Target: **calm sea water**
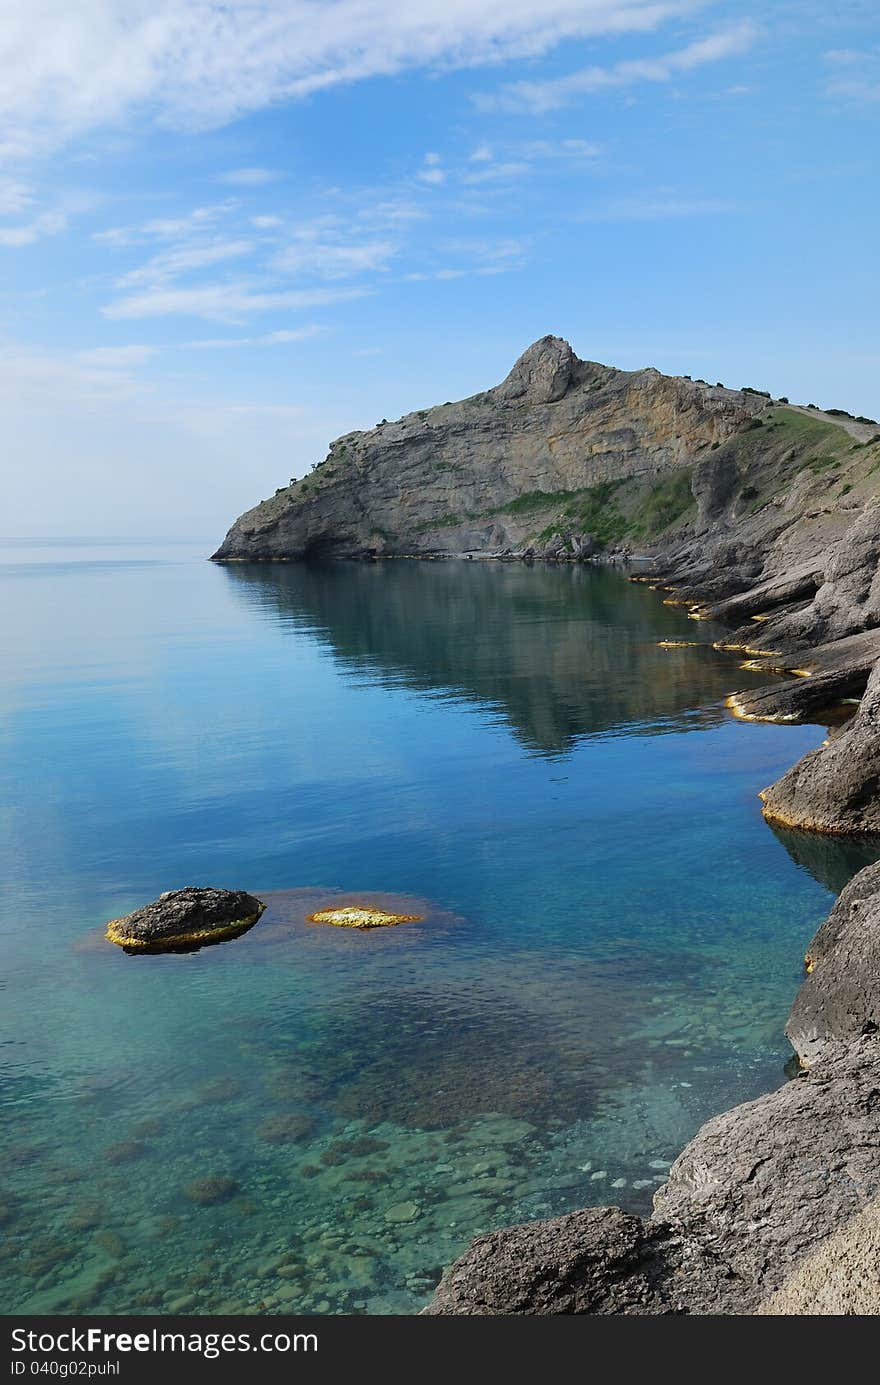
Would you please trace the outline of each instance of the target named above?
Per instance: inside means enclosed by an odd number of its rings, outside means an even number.
[[[644,1211],[669,1162],[707,1116],[780,1083],[788,1051],[781,1029],[800,975],[803,948],[841,883],[868,857],[844,844],[774,834],[761,820],[755,792],[822,738],[823,730],[737,724],[722,709],[726,692],[761,681],[709,647],[660,651],[657,640],[716,635],[612,571],[454,563],[216,567],[204,561],[204,544],[6,543],[0,551],[3,632],[0,871],[4,900],[0,930],[0,1310],[8,1312],[416,1311],[443,1268],[479,1231],[607,1200]],[[129,957],[102,940],[103,922],[186,882],[248,888],[270,903],[262,922],[244,938],[184,957]],[[367,935],[306,925],[305,914],[336,899],[415,903],[425,922]]]

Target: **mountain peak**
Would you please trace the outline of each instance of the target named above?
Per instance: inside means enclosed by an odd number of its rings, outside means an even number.
[[[569,343],[561,337],[546,335],[536,341],[522,353],[505,379],[493,392],[502,401],[536,403],[550,403],[562,398],[569,386],[577,359]]]

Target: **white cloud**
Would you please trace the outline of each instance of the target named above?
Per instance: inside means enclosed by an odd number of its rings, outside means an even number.
[[[237,205],[233,200],[196,208],[187,214],[175,217],[153,218],[138,226],[113,227],[94,233],[92,238],[99,243],[119,247],[155,240],[174,240],[209,231],[213,223],[225,217]]]
[[[0,227],[0,247],[15,248],[26,246],[47,235],[54,235],[65,229],[68,223],[68,216],[59,210],[44,213],[27,223],[12,227]]]
[[[499,95],[480,95],[474,99],[480,108],[489,110],[498,109],[521,113],[541,114],[565,107],[584,95],[610,89],[624,88],[642,83],[668,83],[678,75],[693,71],[707,64],[745,53],[754,43],[758,34],[757,26],[751,20],[745,20],[678,50],[653,58],[626,60],[609,67],[591,66],[562,77],[539,81],[524,81],[509,85]]]
[[[427,184],[432,185],[442,185],[446,179],[446,174],[442,169],[436,168],[424,168],[418,172],[418,178]]]
[[[229,185],[239,187],[259,187],[275,181],[282,176],[278,171],[262,167],[244,167],[238,169],[230,170],[217,176],[217,181]]]
[[[303,309],[332,304],[363,296],[364,290],[355,289],[341,290],[320,289],[300,290],[282,290],[262,288],[240,283],[218,283],[186,288],[157,288],[124,297],[108,304],[102,310],[102,315],[111,320],[142,319],[173,315],[199,317],[216,321],[239,322],[254,314],[280,309]]]
[[[846,100],[872,104],[880,101],[880,50],[833,50],[824,55],[834,74],[826,84],[826,93],[830,96]]]
[[[582,221],[608,222],[621,221],[652,221],[701,216],[722,215],[738,211],[737,204],[719,199],[689,199],[660,195],[653,197],[641,197],[615,200],[581,214],[576,219]]]
[[[424,0],[405,6],[398,0],[264,0],[228,4],[228,0],[76,0],[29,0],[29,4],[7,3],[0,32],[0,154],[17,157],[44,150],[65,139],[101,127],[118,125],[133,115],[179,128],[210,129],[280,101],[301,98],[335,85],[417,68],[459,68],[540,55],[567,38],[646,31],[693,9],[696,0],[547,0],[539,7],[531,0]]]
[[[477,171],[471,171],[464,174],[462,180],[466,185],[478,185],[494,182],[508,182],[529,172],[531,166],[528,162],[518,161],[488,163]]]
[[[138,285],[167,283],[190,271],[212,266],[218,263],[250,254],[254,247],[252,242],[245,240],[229,240],[199,244],[183,244],[155,255],[143,265],[125,274],[118,282],[118,287],[134,287]]]
[[[34,198],[32,187],[20,181],[12,179],[0,180],[0,216],[8,216],[22,214],[33,202]]]
[[[283,219],[279,216],[271,214],[254,216],[250,218],[250,224],[260,230],[274,229],[283,225]]]
[[[363,240],[351,236],[338,219],[327,217],[297,227],[291,234],[291,240],[281,248],[274,261],[274,267],[282,273],[314,276],[325,279],[341,279],[365,273],[385,270],[396,251],[396,243],[388,238],[369,237]]]
[[[293,344],[325,335],[328,329],[322,325],[312,324],[295,329],[281,329],[257,336],[249,337],[218,338],[197,340],[184,343],[184,349],[224,349],[251,346],[268,346]]]
[[[127,345],[129,346],[92,348],[78,351],[75,358],[77,362],[87,366],[117,370],[139,365],[145,363],[157,355],[157,348],[145,345]]]

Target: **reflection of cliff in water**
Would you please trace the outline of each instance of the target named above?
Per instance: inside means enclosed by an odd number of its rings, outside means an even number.
[[[499,709],[528,748],[544,755],[565,752],[577,738],[625,727],[649,734],[715,724],[726,715],[720,704],[731,689],[766,684],[767,676],[741,671],[732,658],[709,648],[658,650],[660,638],[708,640],[722,632],[689,622],[681,610],[664,606],[656,594],[605,568],[540,565],[394,561],[280,565],[238,564],[222,570],[245,601],[279,621],[311,629],[353,673],[441,695],[467,698]]]
[[[835,894],[839,893],[857,872],[880,859],[880,836],[857,837],[820,834],[782,826],[771,822],[770,826],[774,834],[786,849],[793,861]]]

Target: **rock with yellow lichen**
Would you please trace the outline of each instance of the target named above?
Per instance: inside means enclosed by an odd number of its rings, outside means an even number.
[[[241,935],[257,922],[265,908],[261,901],[244,891],[232,891],[210,887],[190,886],[164,893],[156,900],[121,918],[111,920],[107,926],[106,939],[133,953],[149,953],[191,950]]]
[[[357,906],[345,906],[337,908],[318,911],[308,916],[308,922],[365,930],[421,921],[422,916],[413,914],[392,913],[376,908]]]

